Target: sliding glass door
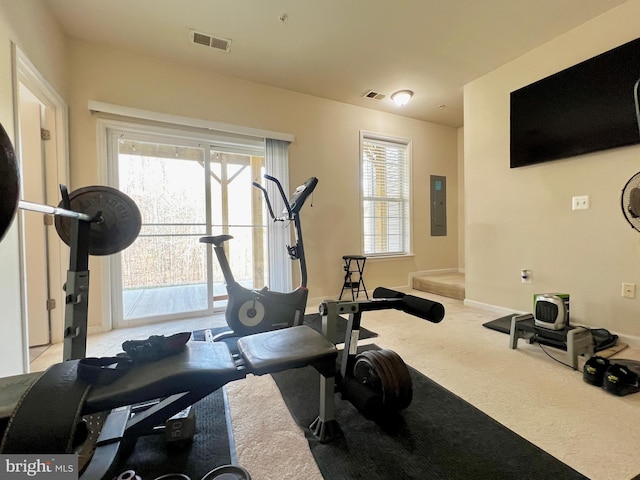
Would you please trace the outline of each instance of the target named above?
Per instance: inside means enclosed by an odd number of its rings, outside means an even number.
[[[212,235],[228,234],[234,238],[225,243],[225,248],[231,270],[237,282],[248,288],[260,288],[268,284],[267,243],[267,237],[262,194],[260,190],[252,186],[252,181],[261,179],[264,172],[264,157],[226,153],[221,151],[211,150],[210,190],[211,194],[211,215]],[[213,300],[225,303],[227,291],[223,288],[216,288]],[[221,276],[217,262],[214,258],[214,276]]]
[[[253,191],[252,181],[261,178],[265,159],[259,146],[218,145],[214,142],[124,131],[110,130],[108,134],[111,183],[134,199],[141,211],[143,223],[139,237],[130,247],[114,257],[111,263],[114,323],[118,327],[166,320],[209,315],[226,306],[226,291],[221,270],[210,247],[199,242],[199,237],[209,234],[231,234],[234,238],[227,243],[230,265],[237,280],[249,287],[267,285],[266,240],[262,198]]]

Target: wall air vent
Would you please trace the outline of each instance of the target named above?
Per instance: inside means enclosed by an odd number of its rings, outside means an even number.
[[[384,99],[387,95],[385,94],[371,90],[369,91],[363,95],[363,97],[372,99],[376,100],[380,100]]]
[[[224,51],[228,53],[230,50],[231,40],[220,37],[216,37],[211,35],[191,30],[190,33],[190,39],[191,43],[199,45],[207,46],[219,50]]]

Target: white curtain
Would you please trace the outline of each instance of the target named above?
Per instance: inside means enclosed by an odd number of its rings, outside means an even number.
[[[269,287],[273,291],[287,292],[292,290],[292,266],[285,246],[292,244],[289,228],[283,228],[287,225],[280,222],[271,222],[268,229]],[[288,154],[289,142],[266,138],[265,143],[265,154],[266,172],[280,181],[286,195],[289,195]],[[274,182],[266,181],[264,185],[268,193],[276,216],[280,215],[284,207],[280,194]]]

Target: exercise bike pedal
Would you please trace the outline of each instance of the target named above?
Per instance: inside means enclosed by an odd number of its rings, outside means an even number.
[[[189,406],[168,419],[165,423],[164,428],[165,441],[171,445],[180,445],[191,442],[196,430],[196,425],[195,410],[193,406]]]

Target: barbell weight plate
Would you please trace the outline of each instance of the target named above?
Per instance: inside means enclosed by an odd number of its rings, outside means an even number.
[[[12,222],[19,202],[19,175],[18,164],[14,149],[8,136],[2,125],[0,123],[0,239],[1,241]]]
[[[101,212],[101,220],[90,223],[89,254],[99,256],[114,254],[125,249],[135,241],[140,231],[142,222],[140,211],[134,201],[124,193],[114,188],[106,186],[89,186],[75,190],[69,194],[69,205],[65,206],[61,201],[59,207],[94,216]],[[71,222],[76,221],[66,217],[55,216],[55,227],[61,239],[69,246],[71,241]]]
[[[408,369],[401,357],[391,350],[370,350],[357,355],[353,370],[353,375],[356,380],[367,385],[376,392],[381,395],[383,408],[389,412],[396,412],[409,406],[412,400],[412,383]]]
[[[378,372],[377,364],[374,359],[373,360],[367,351],[357,355],[353,368],[352,375],[359,383],[366,385],[376,393],[382,395],[383,391],[382,384],[382,380]]]
[[[401,410],[409,406],[412,400],[413,392],[412,385],[412,381],[409,370],[402,358],[394,351],[387,349],[380,350],[382,357],[387,364],[387,370],[393,378],[392,384],[394,389],[394,393],[393,397],[394,403],[395,410]]]
[[[376,359],[382,381],[384,395],[383,402],[384,407],[389,411],[398,411],[406,407],[405,391],[401,386],[400,378],[402,374],[403,361],[398,362],[399,357],[393,352],[389,350],[379,350],[376,355]]]

